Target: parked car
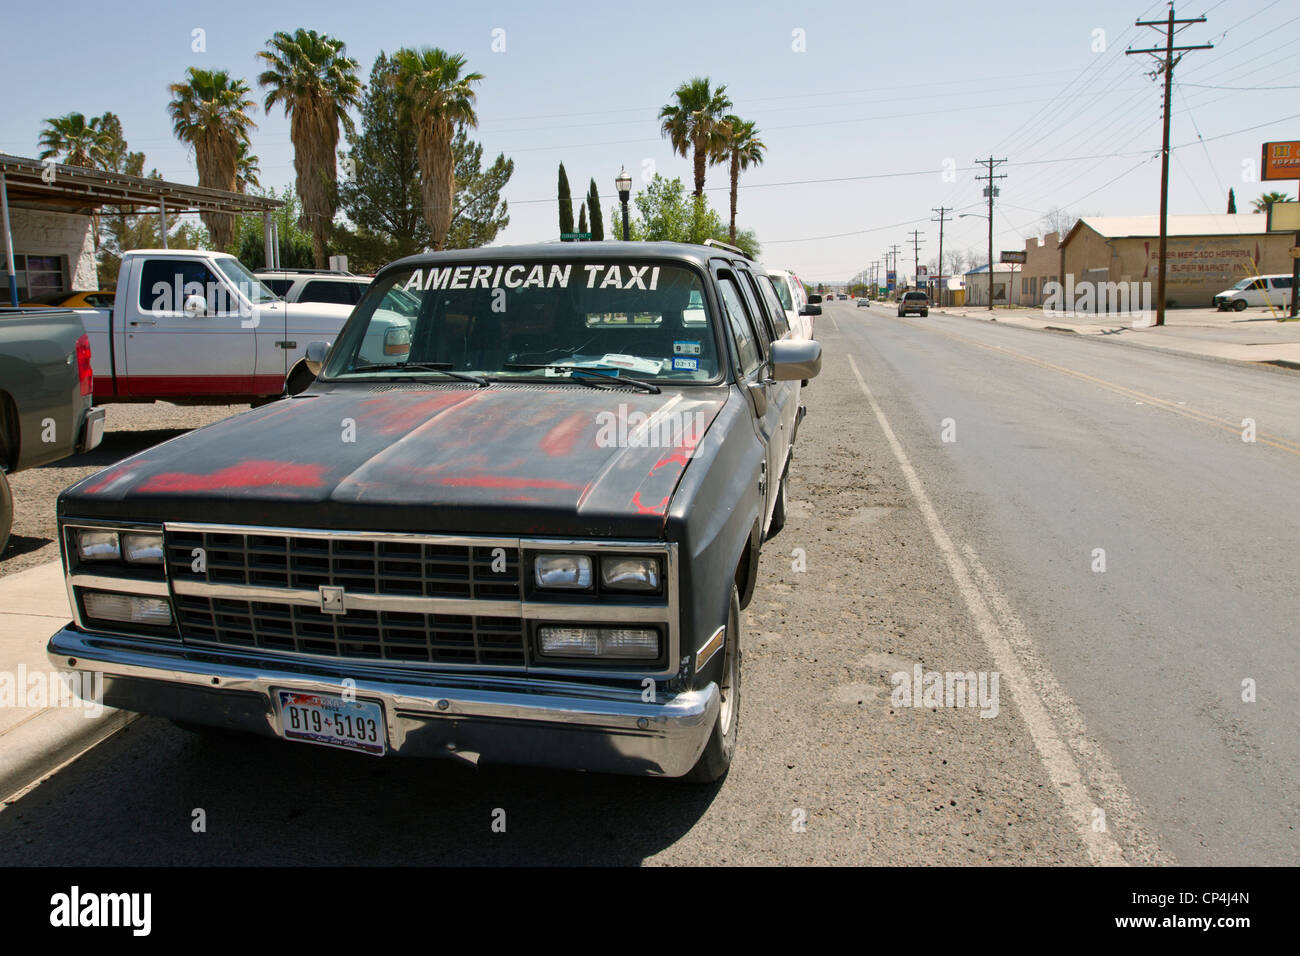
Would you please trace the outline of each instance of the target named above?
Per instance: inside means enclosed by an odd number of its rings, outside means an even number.
[[[95,403],[165,401],[181,404],[236,404],[265,401],[302,390],[313,380],[304,359],[307,342],[336,336],[353,309],[351,305],[330,303],[285,303],[231,255],[206,250],[130,250],[122,258],[113,307],[81,312],[95,363]],[[409,320],[389,312],[389,327],[379,332],[370,357],[381,362],[399,353],[409,332]]]
[[[19,305],[24,308],[88,308],[111,307],[116,293],[112,290],[92,290],[94,291],[57,292],[38,295]]]
[[[292,269],[280,270],[258,269],[253,272],[260,281],[288,303],[332,303],[353,306],[359,302],[372,278],[338,271],[307,269]]]
[[[822,348],[813,340],[770,338],[762,310],[761,271],[741,254],[678,243],[599,242],[486,248],[410,256],[383,269],[336,341],[307,347],[320,376],[304,393],[157,445],[63,491],[57,509],[74,617],[47,645],[56,667],[103,673],[103,703],[185,722],[376,754],[448,756],[711,781],[725,774],[735,753],[741,696],[742,613],[754,594],[761,545],[785,523],[791,453],[803,415],[790,386],[819,372]],[[381,366],[363,360],[371,324],[386,311],[402,311],[416,301],[409,353]]]
[[[1243,311],[1250,306],[1263,307],[1270,305],[1278,309],[1289,307],[1292,294],[1292,276],[1288,274],[1278,274],[1244,279],[1213,297],[1213,305],[1220,311],[1231,309],[1235,311]]]
[[[39,308],[0,312],[0,556],[6,549],[12,525],[13,499],[6,475],[23,469],[40,466],[96,447],[102,439],[105,410],[91,407],[93,385],[90,345],[78,312]]]
[[[813,318],[821,313],[821,296],[816,294],[809,295],[800,280],[793,273],[786,270],[772,269],[765,271],[772,283],[774,290],[785,311],[788,323],[798,338],[807,339],[813,338]]]
[[[926,293],[918,291],[909,291],[903,293],[898,300],[898,309],[897,314],[901,317],[914,312],[922,316],[928,316],[929,298]]]

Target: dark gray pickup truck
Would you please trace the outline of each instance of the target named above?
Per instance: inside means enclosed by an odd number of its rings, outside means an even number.
[[[799,383],[820,371],[821,345],[793,336],[761,267],[734,251],[702,246],[619,242],[507,247],[432,254],[395,262],[379,274],[334,344],[312,343],[306,354],[320,375],[305,392],[193,432],[137,455],[65,490],[57,506],[74,621],[52,637],[47,650],[56,667],[103,672],[106,704],[174,719],[187,727],[236,729],[375,754],[446,756],[713,781],[725,774],[736,746],[743,614],[754,592],[760,546],[782,526],[792,447],[802,414]],[[383,362],[359,357],[372,321],[393,329],[393,316],[409,319],[409,335],[385,337]]]
[[[0,557],[5,553],[12,524],[13,498],[5,474],[48,463],[98,446],[103,434],[104,410],[91,407],[93,386],[90,345],[80,317],[75,311],[55,309],[0,310]]]

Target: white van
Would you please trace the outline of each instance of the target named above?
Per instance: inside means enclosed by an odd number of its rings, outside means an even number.
[[[1292,294],[1292,276],[1284,274],[1246,278],[1213,297],[1213,304],[1220,312],[1230,308],[1239,312],[1251,307],[1265,307],[1269,305],[1279,309],[1289,306]]]

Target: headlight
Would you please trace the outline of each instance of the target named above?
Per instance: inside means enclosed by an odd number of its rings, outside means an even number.
[[[164,599],[103,592],[86,592],[82,598],[86,617],[97,620],[166,627],[173,623],[170,603]]]
[[[603,586],[615,590],[654,592],[659,590],[660,580],[658,559],[654,557],[605,557],[601,559],[601,573]]]
[[[585,555],[553,554],[538,554],[534,561],[534,574],[536,586],[540,588],[561,589],[590,589],[592,585],[592,562],[590,557]]]
[[[141,533],[122,533],[120,551],[128,564],[162,565],[163,561],[163,540],[161,534]]]
[[[628,659],[644,660],[657,658],[659,654],[659,636],[656,630],[641,628],[575,627],[542,626],[538,632],[541,654],[547,656]]]
[[[81,530],[76,533],[78,556],[83,561],[120,561],[119,541],[117,532],[90,530]]]

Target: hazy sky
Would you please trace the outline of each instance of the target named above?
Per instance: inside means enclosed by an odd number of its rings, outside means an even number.
[[[170,134],[166,87],[191,65],[227,69],[255,84],[257,52],[274,31],[310,27],[344,39],[367,77],[375,54],[405,45],[432,45],[463,53],[486,80],[479,86],[477,135],[490,157],[503,150],[517,165],[507,192],[512,222],[498,242],[514,243],[556,238],[556,165],[563,160],[576,198],[594,175],[606,209],[616,200],[612,182],[623,164],[637,181],[650,168],[691,183],[691,168],[659,135],[656,113],[683,79],[704,74],[725,85],[739,115],[757,121],[768,150],[765,164],[744,174],[739,197],[739,223],[756,229],[767,265],[794,269],[806,280],[843,280],[898,243],[904,272],[911,271],[910,230],[923,230],[922,262],[937,253],[938,224],[928,221],[940,205],[975,214],[985,209],[972,162],[981,157],[1007,158],[995,220],[997,248],[1021,248],[1053,206],[1078,214],[1132,215],[1158,212],[1161,85],[1146,76],[1152,57],[1123,55],[1125,47],[1155,46],[1161,34],[1132,22],[1168,15],[1161,2],[950,2],[878,5],[860,2],[750,3],[384,3],[88,2],[7,6],[2,22],[4,107],[0,117],[0,151],[35,157],[42,119],[75,110],[92,116],[111,109],[121,117],[128,142],[169,180],[197,182],[193,158]],[[1175,72],[1171,213],[1225,212],[1228,187],[1235,187],[1240,210],[1267,188],[1296,194],[1296,184],[1250,181],[1265,140],[1300,139],[1300,8],[1291,0],[1206,0],[1178,7],[1178,17],[1209,16],[1178,35],[1182,44],[1214,43],[1216,49],[1189,53]],[[287,119],[257,110],[253,143],[264,186],[289,184],[294,177]],[[945,247],[983,249],[986,221],[964,217],[945,226]],[[709,169],[710,200],[726,218],[727,170]],[[193,30],[206,31],[206,53],[191,51]]]

